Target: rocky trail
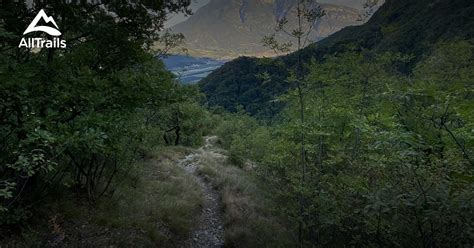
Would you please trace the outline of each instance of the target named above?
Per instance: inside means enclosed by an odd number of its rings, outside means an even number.
[[[205,178],[197,173],[197,168],[200,162],[200,157],[207,156],[219,157],[225,156],[212,150],[214,142],[218,139],[215,136],[205,137],[205,145],[187,156],[178,163],[185,171],[191,175],[201,188],[203,193],[204,201],[203,207],[201,215],[197,219],[197,223],[189,239],[184,242],[180,247],[222,247],[224,244],[224,227],[222,219],[220,195]]]

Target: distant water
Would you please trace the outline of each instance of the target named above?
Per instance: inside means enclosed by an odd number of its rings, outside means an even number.
[[[223,65],[225,61],[223,61],[207,58],[200,58],[188,56],[180,55],[171,55],[164,59],[163,60],[167,69],[174,73],[183,84],[195,84],[208,75],[213,71],[217,69]]]

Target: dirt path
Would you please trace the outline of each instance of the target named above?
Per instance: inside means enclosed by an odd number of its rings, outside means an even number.
[[[224,244],[224,226],[222,220],[221,208],[219,195],[217,191],[213,189],[212,185],[197,173],[197,167],[200,162],[200,157],[203,156],[222,156],[221,155],[210,150],[213,145],[213,143],[218,137],[213,136],[205,138],[205,145],[191,154],[187,155],[184,159],[179,162],[179,165],[185,169],[185,171],[192,175],[201,188],[204,196],[204,201],[203,210],[198,220],[196,227],[192,232],[190,239],[184,242],[181,247],[222,247]]]

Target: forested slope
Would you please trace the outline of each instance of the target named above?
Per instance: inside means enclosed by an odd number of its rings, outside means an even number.
[[[194,86],[182,86],[154,55],[158,52],[151,49],[157,40],[174,44],[177,40],[159,33],[169,12],[185,12],[189,2],[149,1],[125,2],[106,1],[101,5],[90,3],[40,2],[31,9],[18,2],[7,2],[0,10],[0,183],[0,245],[10,247],[114,246],[125,247],[180,247],[183,241],[193,247],[225,246],[224,247],[470,247],[474,242],[474,47],[471,12],[473,4],[467,1],[389,1],[367,25],[348,29],[323,42],[277,59],[241,58],[225,65],[202,84],[212,104],[218,103],[235,113],[224,112],[221,108],[206,108],[203,94]],[[56,17],[68,45],[66,49],[32,50],[16,47],[24,29],[40,9]],[[297,19],[305,13],[317,14],[299,0]],[[243,110],[261,117],[276,117],[269,120],[256,118]],[[209,84],[211,77],[221,78]]]
[[[167,13],[186,11],[189,3],[182,3],[137,1],[133,4],[109,3],[98,4],[89,2],[73,3],[55,1],[50,3],[36,2],[32,7],[20,1],[5,1],[0,7],[0,240],[9,239],[7,235],[16,234],[32,220],[48,218],[44,212],[54,208],[49,205],[57,199],[72,199],[85,204],[95,205],[102,197],[110,196],[123,176],[132,174],[135,162],[150,148],[158,144],[196,145],[201,143],[201,133],[206,123],[188,118],[206,118],[205,110],[198,104],[200,95],[196,88],[180,86],[170,72],[165,69],[163,63],[155,58],[150,50],[151,44],[162,38],[155,30],[161,30]],[[56,20],[62,32],[61,38],[67,41],[67,47],[63,49],[31,49],[18,47],[24,31],[41,9]],[[24,37],[34,37],[44,34],[36,32]],[[201,127],[192,127],[187,124]]]
[[[435,43],[445,40],[461,39],[474,37],[474,21],[471,14],[474,10],[474,2],[467,0],[442,0],[438,1],[422,0],[417,1],[403,0],[388,0],[365,25],[348,27],[315,44],[309,46],[301,51],[301,55],[304,61],[309,62],[313,57],[317,60],[322,60],[327,56],[342,52],[367,49],[380,52],[384,51],[399,52],[416,56],[411,62],[398,70],[405,73],[425,54],[429,52]],[[289,85],[284,82],[285,74],[282,68],[295,66],[297,58],[296,53],[279,58],[273,63],[267,59],[247,58],[242,58],[229,62],[221,68],[212,73],[199,83],[203,91],[207,96],[209,104],[222,106],[226,109],[233,111],[240,105],[250,114],[268,117],[277,111],[281,105],[275,105],[273,100],[287,90]],[[272,74],[272,79],[269,86],[259,75],[265,72]]]
[[[165,53],[150,47],[157,42],[176,44],[180,37],[160,33],[169,13],[188,12],[189,1],[135,1],[131,2],[101,1],[64,1],[36,2],[30,6],[20,1],[2,1],[0,8],[0,247],[197,247],[219,246],[245,243],[252,247],[275,241],[274,232],[287,233],[276,215],[271,214],[272,198],[264,196],[259,183],[250,175],[226,162],[225,151],[207,143],[202,149],[193,149],[203,144],[203,137],[217,125],[219,118],[202,106],[204,95],[194,86],[182,86],[172,73],[168,71],[156,55]],[[24,31],[40,10],[53,17],[62,32],[61,38],[68,42],[65,49],[30,49],[17,47]],[[49,38],[46,34],[36,32],[25,36]],[[290,238],[280,234],[280,239],[290,243]],[[197,154],[192,161],[188,159],[190,154]]]
[[[217,130],[225,148],[229,149],[230,159],[245,168],[249,160],[254,162],[260,179],[272,188],[279,202],[278,209],[291,220],[295,234],[304,247],[343,247],[348,245],[358,247],[466,247],[474,242],[474,196],[473,156],[474,138],[473,126],[474,114],[473,74],[474,42],[464,40],[437,44],[433,52],[416,64],[411,75],[398,74],[397,67],[406,63],[408,56],[385,53],[375,55],[370,52],[350,52],[328,57],[324,63],[313,63],[308,66],[309,75],[298,85],[280,98],[285,104],[282,111],[271,121],[260,121],[241,112],[228,115]],[[295,86],[295,80],[288,79]]]
[[[220,105],[237,113],[226,115],[216,131],[224,147],[229,150],[229,159],[245,168],[254,162],[258,177],[274,189],[279,211],[289,218],[296,241],[303,247],[468,247],[474,242],[474,199],[473,195],[474,137],[473,61],[474,56],[473,21],[470,17],[474,4],[468,1],[422,1],[393,0],[387,2],[367,25],[346,29],[319,43],[286,56],[273,59],[242,58],[229,63],[200,83],[211,105]],[[302,33],[300,25],[294,33]]]

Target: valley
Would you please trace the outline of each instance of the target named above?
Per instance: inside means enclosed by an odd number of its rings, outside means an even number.
[[[474,242],[474,25],[474,2],[470,0],[327,0],[321,1],[291,0],[99,1],[3,1],[0,9],[0,247],[270,247],[324,248],[329,247],[415,247],[426,248],[471,247]],[[68,45],[62,49],[28,49],[17,45],[34,21],[37,15],[44,20],[41,25],[54,24]],[[168,26],[185,35],[167,33]],[[38,27],[35,35],[48,36]]]
[[[194,57],[182,55],[170,55],[163,59],[164,64],[168,70],[175,74],[179,81],[184,84],[195,84],[208,75],[213,71],[221,67],[225,62],[225,61],[199,57]]]

